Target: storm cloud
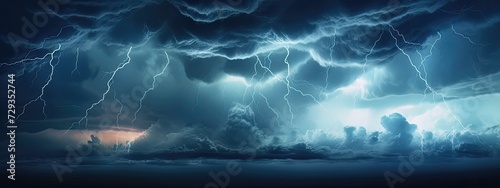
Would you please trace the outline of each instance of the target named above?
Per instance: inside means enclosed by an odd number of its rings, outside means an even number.
[[[188,157],[215,157],[238,158],[241,151],[253,150],[262,158],[294,158],[298,159],[348,157],[377,157],[419,150],[431,151],[440,155],[497,156],[499,145],[497,109],[500,49],[498,4],[487,1],[324,1],[317,3],[305,1],[180,1],[176,0],[120,1],[80,1],[74,0],[46,13],[51,19],[31,37],[22,34],[25,22],[5,21],[9,28],[2,29],[2,39],[1,76],[15,71],[19,78],[17,84],[19,109],[22,113],[20,131],[37,138],[48,130],[59,133],[83,131],[87,134],[96,134],[107,130],[133,132],[134,134],[109,147],[103,142],[115,138],[92,137],[88,143],[104,150],[105,155],[133,155],[138,158],[170,157],[173,152]],[[7,11],[17,18],[45,10],[35,4],[20,12]],[[49,138],[55,147],[64,150],[58,139]],[[88,137],[70,135],[85,143]]]

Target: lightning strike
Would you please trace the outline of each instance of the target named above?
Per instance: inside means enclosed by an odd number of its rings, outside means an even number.
[[[137,115],[142,108],[142,104],[144,99],[148,93],[154,90],[156,86],[156,82],[157,78],[158,77],[164,74],[167,68],[170,63],[170,59],[167,52],[165,50],[164,54],[165,53],[167,59],[167,63],[166,64],[160,73],[157,74],[153,76],[153,81],[151,87],[146,90],[143,94],[139,101],[139,106],[137,110],[135,111],[133,120],[131,122],[133,126],[137,118]]]
[[[287,86],[287,92],[283,97],[286,102],[287,103],[289,112],[291,116],[290,122],[293,127],[293,124],[294,114],[293,114],[291,105],[289,100],[288,97],[290,93],[290,79],[289,81],[290,73],[290,65],[288,62],[288,58],[290,54],[289,48],[287,45],[285,48],[287,52],[287,54],[284,60],[284,62],[287,66],[287,74],[285,78],[285,82]]]
[[[264,97],[264,100],[267,106],[275,115],[277,120],[278,126],[280,126],[280,122],[279,119],[280,117],[276,110],[273,108],[271,106],[268,100],[268,98],[261,93],[259,92],[260,95],[263,99]]]
[[[85,116],[82,117],[79,121],[75,122],[72,123],[70,127],[66,130],[64,134],[65,134],[70,130],[71,130],[73,126],[77,124],[81,126],[82,122],[85,122],[85,127],[87,130],[88,122],[88,117],[89,113],[94,107],[98,105],[103,101],[104,101],[105,97],[109,92],[111,88],[111,86],[114,82],[114,78],[117,73],[117,72],[121,70],[131,62],[131,59],[130,54],[132,49],[132,45],[128,50],[126,56],[128,57],[122,63],[118,65],[118,66],[115,70],[111,72],[111,75],[106,85],[107,87],[106,91],[104,92],[99,100],[91,105],[90,107],[85,110]]]
[[[368,57],[373,54],[373,51],[377,44],[381,39],[384,33],[384,31],[383,30],[379,37],[374,43],[369,53],[365,55],[365,61],[362,68],[363,72],[360,78],[364,79],[364,77],[366,73],[366,66],[368,62]],[[356,107],[357,101],[357,96],[361,88],[358,88],[356,91],[355,95],[353,96],[354,102],[354,107]]]
[[[19,119],[25,112],[26,108],[34,102],[41,100],[43,103],[42,113],[44,114],[44,119],[48,118],[47,117],[47,114],[45,113],[45,109],[47,105],[46,102],[43,97],[45,94],[45,90],[47,86],[51,83],[53,76],[55,68],[58,63],[57,64],[53,64],[54,56],[54,54],[60,50],[61,50],[61,45],[58,45],[58,48],[53,51],[52,52],[45,55],[44,57],[49,56],[52,58],[49,60],[49,64],[51,67],[51,71],[49,75],[49,77],[46,83],[42,86],[41,90],[41,94],[36,98],[30,101],[23,106],[22,109],[21,113],[18,115],[17,119]],[[59,63],[59,60],[60,56],[59,56],[58,61]]]
[[[75,67],[72,71],[71,74],[73,77],[74,72],[77,72],[79,76],[80,75],[81,77],[81,74],[78,69],[79,53],[79,48],[76,49],[76,54]]]
[[[470,133],[476,137],[481,144],[482,142],[478,136],[470,131],[468,127],[464,125],[460,119],[453,113],[448,104],[445,98],[444,94],[438,92],[432,87],[430,85],[427,79],[422,76],[422,73],[415,64],[414,64],[412,59],[409,54],[398,45],[398,40],[390,30],[389,32],[391,36],[395,41],[395,45],[399,50],[402,53],[406,56],[409,62],[414,69],[418,75],[421,81],[425,83],[427,89],[431,91],[432,93],[436,95],[441,96],[441,98],[448,111],[458,123],[459,123],[463,130]],[[454,144],[455,136],[455,125],[453,125],[452,140],[451,138],[452,148],[452,152],[454,152],[455,148],[455,142]],[[393,31],[397,32],[399,36],[400,36],[404,39],[403,35],[398,32],[394,27],[390,26],[391,27]],[[418,44],[416,43],[409,43],[405,40],[403,40],[405,43],[410,44]],[[442,35],[439,33],[438,31],[438,35]]]
[[[120,108],[119,113],[117,113],[115,122],[116,126],[117,127],[119,131],[117,132],[115,136],[116,138],[116,143],[114,144],[118,145],[119,135],[121,132],[120,121],[120,117],[122,113],[124,105],[122,103],[117,97],[117,92],[115,88],[114,89],[114,99],[120,106]]]

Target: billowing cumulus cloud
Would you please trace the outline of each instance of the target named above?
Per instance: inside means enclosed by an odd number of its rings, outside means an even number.
[[[398,150],[402,150],[406,149],[411,143],[413,139],[413,134],[417,127],[415,124],[411,124],[407,122],[406,118],[401,115],[402,114],[394,113],[388,116],[383,116],[381,119],[381,124],[389,135],[390,145],[392,149]]]
[[[240,145],[247,141],[246,145],[253,147],[258,146],[262,141],[262,131],[258,129],[255,125],[254,114],[253,110],[249,106],[245,106],[237,103],[234,107],[230,108],[227,121],[222,133],[223,140],[229,145],[234,147],[235,146],[241,147]]]
[[[363,147],[364,143],[365,145],[365,140],[367,135],[366,130],[364,127],[358,127],[346,126],[348,127],[344,127],[345,141],[344,139],[343,145],[344,147],[349,148],[358,148]]]

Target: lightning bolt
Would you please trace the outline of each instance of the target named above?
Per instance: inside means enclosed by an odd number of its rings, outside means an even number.
[[[262,75],[257,83],[254,83],[254,81],[255,77],[259,74],[257,68],[260,64],[262,69],[263,64],[258,55],[256,53],[255,58],[256,56],[256,61],[254,64],[254,73],[251,78],[250,80],[250,84],[246,85],[246,87],[243,96],[243,98],[244,100],[248,89],[249,89],[251,86],[253,91],[252,92],[251,99],[252,99],[247,106],[247,107],[253,104],[254,104],[260,114],[262,114],[260,107],[255,101],[256,101],[255,96],[257,92],[258,86],[259,88],[261,84],[260,84],[264,78],[266,73],[267,73],[266,69],[265,71]],[[268,57],[268,59],[271,54],[273,52],[269,53]]]
[[[35,75],[31,82],[31,84],[29,88],[31,89],[33,87],[34,83],[34,82],[38,77],[38,75],[45,63],[41,63],[41,65],[37,66],[35,73]]]
[[[65,28],[69,27],[71,26],[65,26],[60,29],[59,33],[53,36],[48,37],[44,39],[40,46],[36,48],[29,51],[28,52],[24,57],[23,59],[10,63],[2,63],[1,62],[0,67],[5,66],[11,66],[19,64],[23,64],[24,65],[25,63],[35,61],[42,60],[49,56],[50,55],[52,55],[52,53],[48,53],[41,57],[28,58],[28,57],[31,53],[35,51],[40,50],[45,47],[45,44],[47,41],[48,40],[59,37],[62,32]],[[24,74],[24,70],[23,68],[23,72]],[[59,43],[58,46],[60,45]]]
[[[258,73],[257,70],[257,65],[260,60],[258,56],[256,55],[255,55],[257,60],[256,61],[254,64],[254,73],[251,77],[250,81],[250,85],[246,85],[246,86],[243,96],[243,100],[244,100],[248,89],[252,86],[253,81],[255,77],[255,75],[256,77]],[[255,86],[254,87],[255,89]]]
[[[423,57],[421,53],[417,50],[417,52],[419,55],[421,59],[420,65],[419,68],[421,67],[425,74],[424,79],[427,80],[428,73],[427,72],[425,64],[424,64],[427,59],[433,55],[433,49],[435,49],[435,46],[438,41],[442,38],[442,35],[438,32],[437,31],[438,37],[432,44],[430,48],[429,53],[427,56]],[[424,99],[425,99],[427,92],[429,89],[430,88],[426,87],[423,93],[423,96],[419,103],[420,108],[422,104]],[[434,102],[436,102],[434,98],[434,94],[433,97]]]
[[[472,54],[473,46],[488,46],[484,44],[480,44],[475,42],[469,37],[464,35],[465,34],[460,33],[455,30],[454,25],[451,25],[452,34],[453,34],[457,35],[466,40],[470,43],[471,43],[471,54],[470,54],[472,61],[472,66],[477,75],[480,75],[478,70],[476,69],[476,65],[474,59],[473,61]]]
[[[120,122],[119,124],[120,117],[122,113],[124,105],[122,103],[117,97],[117,92],[115,88],[114,89],[114,98],[116,102],[120,105],[120,110],[118,114],[117,112],[115,123],[119,131],[116,134],[116,143],[117,147],[118,145],[119,140],[118,142],[119,134],[121,133]]]
[[[333,63],[333,52],[335,51],[334,49],[336,46],[336,39],[337,31],[335,28],[333,36],[333,43],[331,47],[329,48],[330,52],[330,62]],[[327,66],[325,73],[325,85],[321,92],[324,93],[326,92],[329,85],[329,73],[331,66]],[[326,99],[328,99],[328,95],[326,93],[325,95]]]
[[[18,117],[15,119],[19,119],[25,112],[25,109],[34,102],[40,100],[43,102],[43,106],[42,111],[44,115],[44,119],[48,118],[45,112],[45,109],[47,105],[46,102],[43,97],[44,96],[46,87],[51,83],[56,65],[60,62],[59,61],[60,55],[56,64],[53,64],[54,56],[54,55],[57,51],[61,50],[61,45],[59,44],[57,49],[56,49],[50,53],[47,53],[44,57],[43,59],[48,56],[50,56],[50,59],[49,64],[51,67],[51,71],[49,75],[49,77],[46,83],[42,86],[41,90],[41,94],[36,98],[32,100],[25,104],[22,108],[22,110]]]
[[[268,72],[267,70],[269,70],[270,72],[270,69],[265,69],[263,68],[263,64],[258,55],[255,55],[255,56],[257,60],[255,64],[254,65],[254,70],[256,74],[257,72],[257,64],[260,65],[261,69],[264,70],[261,77],[257,83],[258,84],[254,86],[254,88],[252,96],[252,100],[254,103],[255,99],[256,90],[255,88],[260,85]],[[268,62],[269,60],[268,67],[270,68],[272,64],[270,57],[273,51],[270,51],[265,60],[265,62]],[[259,113],[262,114],[262,113],[258,104],[256,102],[255,104]],[[270,108],[269,103],[266,101],[267,104],[269,108]],[[275,111],[272,108],[271,109],[271,110]],[[260,92],[258,93],[262,95]],[[279,117],[280,116],[276,117],[279,118]],[[267,98],[266,99],[267,101]]]
[[[78,69],[79,53],[79,48],[76,49],[76,54],[75,67],[71,73],[71,76],[73,76],[74,72],[77,72],[79,76],[80,75],[81,77],[81,75]]]
[[[362,68],[363,72],[361,76],[361,78],[365,78],[364,77],[366,73],[366,68],[368,61],[368,57],[373,54],[373,51],[377,44],[381,39],[384,33],[383,30],[382,32],[377,40],[376,40],[371,48],[369,53],[365,55],[365,61]],[[354,101],[354,105],[356,108],[357,100],[358,99],[356,99],[360,89],[359,87],[356,91],[355,95],[353,97]]]
[[[20,60],[15,62],[9,63],[2,63],[1,62],[0,67],[5,66],[13,66],[19,64],[23,64],[27,62],[43,60],[49,56],[53,56],[54,50],[53,52],[47,53],[43,56],[42,57],[26,58]],[[60,49],[55,50],[57,51]],[[60,46],[60,45],[61,44],[57,45]]]
[[[273,108],[271,106],[268,100],[268,98],[261,93],[259,91],[260,96],[262,96],[262,99],[263,97],[267,106],[275,115],[277,120],[278,126],[280,126],[280,122],[279,119],[280,117],[276,110]]]
[[[325,71],[325,85],[323,89],[322,88],[322,93],[325,93],[326,92],[329,85],[329,73],[331,66],[328,66]],[[328,99],[328,94],[325,94],[325,99]]]
[[[395,41],[395,45],[401,53],[405,55],[407,58],[409,62],[416,72],[417,73],[420,80],[425,83],[426,87],[426,89],[430,90],[434,95],[441,96],[441,98],[448,111],[459,124],[462,128],[465,131],[470,133],[475,136],[478,140],[478,141],[482,143],[478,135],[474,134],[475,133],[470,132],[468,126],[465,126],[459,118],[453,113],[448,104],[445,98],[445,95],[436,91],[433,87],[431,87],[428,81],[425,77],[422,76],[422,73],[414,63],[412,59],[406,51],[401,48],[398,44],[398,39],[394,35],[392,31],[396,32],[399,36],[403,39],[404,43],[414,45],[421,45],[417,43],[413,43],[406,41],[406,40],[402,34],[391,25],[390,26],[392,30],[393,31],[389,30],[389,32],[391,36]],[[451,141],[452,145],[452,152],[454,152],[455,148],[454,140],[455,138],[455,126],[453,123],[453,133]],[[440,37],[441,33],[437,32]],[[432,44],[435,45],[436,41]]]
[[[485,18],[486,20],[491,21],[492,21],[492,18],[489,17],[481,11],[476,9],[472,9],[475,7],[473,6],[467,7],[466,8],[467,4],[464,4],[461,9],[455,10],[450,10],[438,9],[441,11],[446,13],[451,14],[457,15],[462,14],[466,12],[475,12],[479,14]]]
[[[252,99],[247,106],[248,108],[251,104],[255,104],[256,107],[259,113],[261,113],[260,108],[256,102],[255,103],[255,99],[256,87],[260,84],[254,84],[254,80],[257,75],[258,75],[257,67],[258,63],[259,65],[260,59],[257,54],[256,56],[255,54],[256,58],[256,63],[255,61],[253,68],[254,66],[254,73],[251,77],[249,84],[247,84],[243,94],[243,99],[244,101],[246,97],[245,97],[247,92],[250,87],[252,87],[253,91],[252,95],[251,96]],[[261,79],[261,81],[263,77],[262,75]]]
[[[111,75],[106,84],[107,88],[105,92],[104,92],[99,100],[91,105],[90,107],[85,110],[85,116],[82,117],[79,121],[75,122],[72,123],[68,130],[66,130],[64,134],[65,134],[70,130],[71,130],[73,126],[77,124],[80,125],[84,122],[85,122],[85,127],[87,130],[88,121],[88,117],[89,113],[94,107],[98,105],[103,101],[104,101],[105,97],[109,92],[112,84],[113,84],[115,75],[117,74],[117,72],[121,70],[131,62],[131,58],[130,55],[132,49],[132,45],[128,50],[126,55],[127,57],[122,63],[118,65],[118,66],[115,70],[110,73]]]
[[[291,78],[295,86],[296,85],[305,85],[303,84],[307,85],[312,88],[316,90],[322,91],[325,89],[318,86],[315,86],[315,85],[306,80],[296,80],[294,75],[292,75]],[[296,83],[298,84],[295,84]]]
[[[199,93],[201,88],[201,84],[198,84],[197,90],[196,93],[195,102],[196,102],[194,106],[192,108],[193,113],[196,109],[196,108],[199,104]],[[212,66],[212,67],[205,75],[201,80],[204,81],[214,69],[215,67],[216,66]]]
[[[164,54],[165,53],[167,59],[167,63],[166,64],[160,73],[157,73],[157,74],[153,76],[153,81],[151,87],[146,90],[141,98],[139,102],[139,106],[137,110],[135,111],[133,120],[131,121],[133,127],[135,120],[136,122],[137,116],[137,115],[139,112],[141,110],[143,101],[147,94],[155,89],[156,86],[156,82],[157,78],[165,73],[165,71],[170,63],[170,60],[167,52],[165,50]]]
[[[195,105],[192,107],[192,111],[195,112],[197,105],[198,107],[199,101],[199,92],[201,87],[201,83],[200,85],[198,85],[196,93],[195,101]]]
[[[35,51],[40,50],[44,47],[46,42],[49,40],[59,37],[62,33],[62,31],[66,28],[71,27],[71,25],[67,25],[67,26],[62,27],[56,35],[45,38],[42,43],[41,43],[39,47],[36,48],[29,51],[28,52],[25,56],[24,58],[26,59],[31,53]]]
[[[460,33],[455,30],[454,25],[451,25],[451,30],[452,30],[454,34],[458,35],[467,40],[472,44],[475,45],[486,46],[488,46],[484,44],[480,44],[475,42],[469,37],[464,35],[465,34]]]
[[[287,103],[289,112],[291,116],[290,122],[293,127],[293,124],[294,114],[293,114],[291,105],[288,99],[288,97],[290,93],[290,82],[289,78],[290,74],[290,65],[288,62],[288,58],[290,54],[290,52],[288,46],[285,47],[287,54],[285,57],[284,62],[287,66],[287,74],[285,78],[285,83],[287,86],[287,92],[283,97],[286,102]]]
[[[287,86],[287,92],[289,95],[290,89],[290,85],[289,81],[286,81],[277,76],[269,67],[264,66],[262,62],[258,56],[256,54],[257,61],[261,68],[265,70],[266,71],[264,74],[268,72],[276,79],[283,83]],[[287,95],[282,96],[287,103],[287,104],[289,112],[292,116],[293,118],[293,114],[291,111],[291,106],[287,98]],[[285,58],[284,62],[287,64],[288,68],[287,70],[289,75],[290,71],[288,62],[287,61],[288,55],[289,57],[289,51],[287,47],[287,55]],[[276,112],[275,110],[271,108],[265,96],[259,92],[261,96],[263,96],[266,100],[266,102],[269,108],[274,112]],[[267,59],[268,61],[269,59],[269,66],[271,66],[272,62],[270,58],[272,52],[268,54]],[[291,118],[290,124],[293,125],[293,122]],[[260,78],[264,77],[264,75]]]
[[[435,49],[435,46],[438,41],[442,38],[442,35],[438,32],[437,31],[438,37],[433,43],[432,43],[430,48],[429,53],[427,56],[423,57],[422,53],[420,53],[417,49],[416,51],[419,55],[421,60],[418,69],[421,67],[425,74],[424,78],[427,80],[428,73],[427,72],[425,64],[424,64],[427,59],[433,55],[433,49]],[[423,130],[419,132],[420,136],[421,152],[424,153],[425,151],[425,147],[424,139]],[[428,89],[429,90],[427,86],[423,92],[423,96],[419,103],[420,109],[422,108],[423,101],[426,97]],[[433,97],[434,103],[436,102],[433,94]]]
[[[298,93],[302,96],[311,98],[315,103],[319,105],[321,109],[330,113],[327,109],[325,109],[321,103],[312,95],[304,92],[292,86],[291,87],[290,79],[290,75],[291,73],[290,68],[290,64],[288,63],[289,51],[288,47],[286,47],[287,53],[286,58],[285,56],[284,62],[287,66],[287,75],[284,80],[281,78],[276,74],[268,67],[264,66],[264,65],[258,56],[256,56],[258,62],[261,68],[265,70],[265,73],[270,73],[275,79],[284,84],[287,88],[287,92],[283,97],[283,98],[287,104],[287,109],[290,114],[291,118],[290,124],[293,126],[293,122],[292,120],[294,116],[292,115],[294,115],[292,111],[291,105],[288,99],[288,95],[289,95],[291,91],[297,92]],[[270,61],[269,66],[271,65],[271,61],[269,57],[271,54],[270,52],[267,58]]]

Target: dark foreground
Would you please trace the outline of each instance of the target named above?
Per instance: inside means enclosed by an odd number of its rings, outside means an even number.
[[[72,167],[70,173],[65,173],[61,176],[63,181],[59,181],[52,167],[53,161],[19,164],[16,170],[16,180],[14,185],[10,179],[7,187],[144,187],[262,187],[390,187],[384,175],[387,171],[399,176],[403,182],[397,182],[394,187],[466,187],[477,188],[500,187],[500,158],[456,158],[454,159],[434,159],[425,161],[419,166],[412,166],[413,170],[404,168],[404,174],[399,174],[398,167],[403,163],[397,159],[371,160],[264,160],[252,161],[230,160],[179,160],[175,161],[159,160],[137,161],[97,160],[88,159],[79,165]],[[230,165],[229,172],[227,167],[230,161]],[[3,177],[3,182],[9,179]]]

